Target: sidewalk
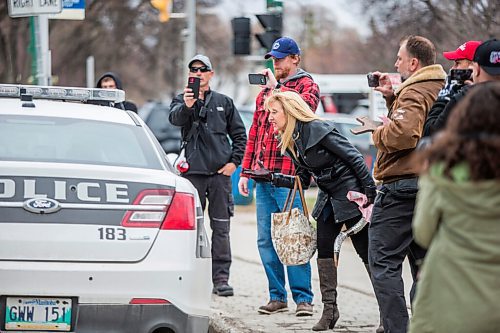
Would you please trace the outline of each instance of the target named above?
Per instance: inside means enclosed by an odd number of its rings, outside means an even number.
[[[289,292],[288,299],[289,311],[272,315],[261,315],[257,313],[258,307],[267,303],[268,299],[268,291],[267,280],[259,256],[256,243],[257,228],[256,227],[254,206],[236,206],[236,212],[231,224],[231,239],[233,259],[231,270],[230,284],[235,288],[235,297],[224,297],[212,296],[212,314],[210,322],[210,333],[247,333],[310,332],[312,327],[321,316],[322,306],[316,262],[316,256],[311,260],[312,268],[312,282],[314,294],[314,317],[295,317],[295,305]],[[333,332],[374,332],[378,324],[379,316],[377,303],[367,273],[360,259],[355,252],[350,241],[346,240],[342,248],[339,270],[338,302],[340,318]],[[405,267],[405,282],[410,281],[407,267]]]

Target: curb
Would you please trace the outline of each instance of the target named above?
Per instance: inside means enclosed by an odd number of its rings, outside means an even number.
[[[244,327],[244,324],[240,321],[233,318],[229,318],[222,315],[224,314],[220,313],[213,312],[211,316],[210,316],[208,333],[265,333],[259,330],[254,330]]]

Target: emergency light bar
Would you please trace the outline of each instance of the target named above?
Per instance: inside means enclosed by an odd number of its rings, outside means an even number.
[[[90,100],[101,101],[107,101],[117,103],[125,101],[125,93],[123,90],[113,89],[80,88],[48,86],[22,85],[18,85],[0,84],[0,97],[21,97],[21,88],[26,90],[22,95],[29,95],[33,97],[33,99],[44,99],[67,100],[85,102]]]

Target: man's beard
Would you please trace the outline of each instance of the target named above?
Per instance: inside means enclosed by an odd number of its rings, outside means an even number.
[[[289,75],[290,71],[290,69],[288,68],[284,69],[282,69],[278,72],[276,72],[276,79],[279,80],[285,79]]]

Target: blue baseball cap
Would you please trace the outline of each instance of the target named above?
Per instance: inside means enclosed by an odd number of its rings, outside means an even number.
[[[265,55],[265,59],[272,57],[276,57],[274,58],[280,59],[284,58],[289,55],[300,55],[300,49],[297,44],[292,38],[286,37],[282,37],[273,42],[272,50]]]

